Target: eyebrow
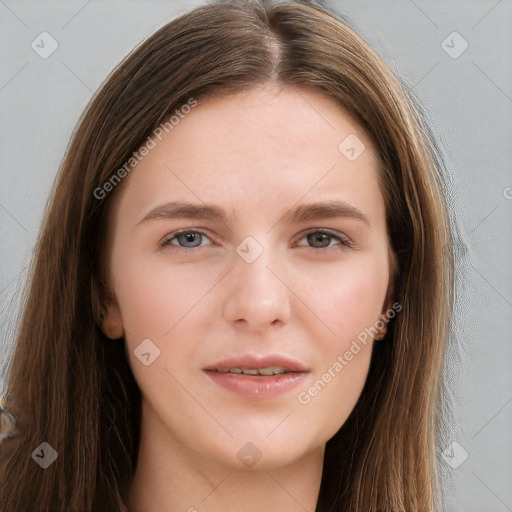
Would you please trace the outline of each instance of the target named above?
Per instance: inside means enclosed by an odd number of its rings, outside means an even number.
[[[286,211],[284,213],[276,223],[283,222],[294,223],[298,223],[306,221],[327,219],[338,217],[344,217],[358,220],[370,227],[371,223],[365,213],[355,206],[349,203],[338,200],[331,200],[329,201],[305,204],[301,204]],[[200,204],[180,202],[170,202],[159,206],[150,211],[138,224],[146,224],[153,221],[165,219],[188,218],[207,220],[213,220],[227,222],[228,216],[224,210],[218,206],[210,204]]]

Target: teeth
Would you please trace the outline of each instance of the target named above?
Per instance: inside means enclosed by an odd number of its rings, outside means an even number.
[[[248,369],[242,368],[242,373],[246,375],[258,375],[259,373],[260,372],[256,369]]]
[[[268,368],[263,368],[259,370],[259,373],[263,375],[274,375],[288,373],[287,369],[283,367],[266,367]]]
[[[275,370],[279,369],[277,367],[271,368],[273,367],[269,367],[265,368],[261,368],[259,371],[260,374],[265,375],[273,375],[274,373],[273,369],[274,370]],[[276,373],[277,375],[277,372]]]
[[[259,369],[243,368],[236,367],[234,368],[222,368],[218,369],[219,372],[224,373],[228,373],[250,375],[259,375],[268,376],[289,373],[289,370],[283,367],[267,367]]]

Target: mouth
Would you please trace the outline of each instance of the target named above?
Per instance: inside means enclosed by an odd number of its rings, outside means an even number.
[[[266,377],[276,375],[280,375],[292,373],[302,373],[298,372],[292,371],[285,367],[279,366],[270,366],[272,367],[258,368],[242,368],[238,367],[230,368],[222,368],[211,370],[220,373],[229,373],[237,375],[248,375]]]
[[[260,356],[249,355],[222,361],[203,370],[214,383],[231,392],[247,398],[259,399],[272,398],[288,391],[297,386],[309,372],[308,368],[298,360],[283,356]]]

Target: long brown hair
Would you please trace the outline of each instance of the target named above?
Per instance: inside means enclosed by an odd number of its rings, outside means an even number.
[[[74,134],[61,167],[38,240],[18,338],[7,381],[4,405],[19,418],[19,434],[2,441],[0,504],[2,512],[47,511],[119,511],[136,465],[139,439],[141,394],[128,365],[123,340],[108,340],[98,326],[108,294],[108,270],[104,264],[106,228],[113,202],[129,177],[100,199],[94,191],[102,188],[160,124],[188,101],[244,90],[272,80],[297,88],[311,87],[334,99],[351,114],[371,139],[379,157],[379,176],[385,203],[391,244],[397,263],[392,298],[404,308],[389,324],[387,336],[374,346],[368,378],[357,405],[338,433],[328,442],[317,511],[424,512],[436,509],[439,498],[435,453],[443,357],[451,309],[453,280],[450,225],[447,217],[439,159],[421,116],[402,86],[375,52],[342,20],[310,2],[221,1],[200,7],[170,22],[141,44],[111,75],[91,101]],[[58,452],[58,460],[43,471],[30,455],[44,441]]]

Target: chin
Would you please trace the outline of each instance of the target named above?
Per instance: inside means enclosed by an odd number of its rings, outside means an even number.
[[[205,448],[212,458],[236,470],[259,471],[277,471],[300,460],[316,455],[323,456],[326,439],[315,439],[313,433],[309,436],[304,431],[299,429],[295,430],[285,429],[278,433],[277,429],[269,435],[269,431],[254,429],[236,433],[232,432],[233,438],[226,442],[225,438],[209,448]]]

